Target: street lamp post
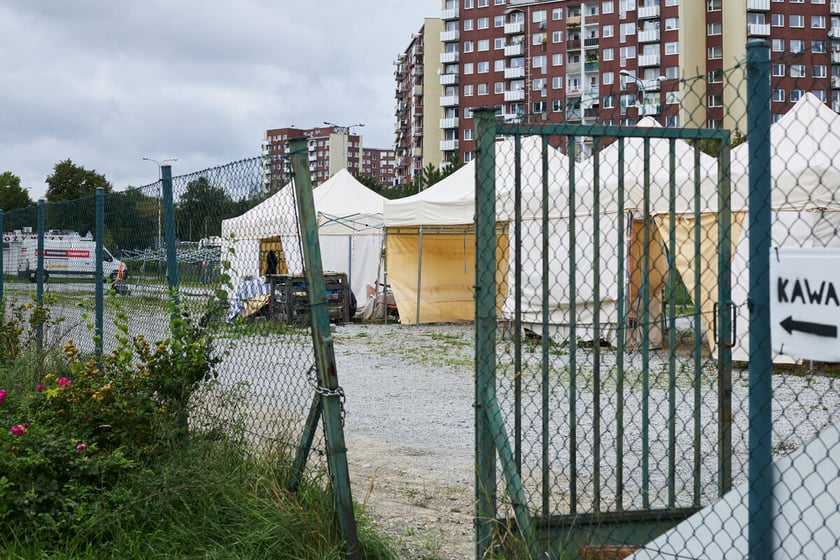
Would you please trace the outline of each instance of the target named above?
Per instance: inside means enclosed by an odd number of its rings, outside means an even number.
[[[348,137],[351,131],[350,129],[354,127],[365,127],[364,123],[358,123],[344,126],[335,124],[324,120],[323,124],[334,127],[337,133],[342,135],[342,146],[344,163],[344,167],[348,168],[349,164],[348,159]]]
[[[162,240],[161,235],[162,231],[161,210],[162,188],[162,172],[161,168],[164,163],[178,161],[178,158],[170,158],[159,161],[148,157],[142,157],[142,160],[151,162],[157,164],[159,172],[158,179],[159,192],[158,201],[158,212],[157,235],[155,243],[155,249],[159,249],[162,245]]]
[[[639,105],[639,116],[641,117],[645,116],[646,112],[645,108],[646,94],[646,89],[645,82],[634,74],[626,70],[622,70],[618,73],[621,75],[630,78],[636,82],[638,90],[641,91],[642,96],[641,98],[641,102]],[[638,100],[638,92],[637,94],[637,102]]]

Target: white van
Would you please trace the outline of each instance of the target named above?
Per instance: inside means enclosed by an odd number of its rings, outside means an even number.
[[[44,235],[44,269],[45,279],[50,276],[81,277],[94,277],[96,272],[96,262],[95,257],[96,243],[91,235],[81,236],[76,232],[62,232],[50,231]],[[25,239],[21,246],[18,264],[18,275],[35,282],[37,278],[37,239]],[[114,281],[119,273],[123,281],[127,276],[128,271],[125,264],[111,255],[109,251],[103,248],[103,259],[102,266],[104,276]]]

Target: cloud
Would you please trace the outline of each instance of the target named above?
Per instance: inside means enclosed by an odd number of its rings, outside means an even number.
[[[243,0],[233,3],[209,3],[197,0],[55,1],[0,3],[0,67],[4,68],[0,94],[0,170],[17,174],[35,199],[46,193],[44,181],[56,163],[66,159],[104,174],[118,189],[152,182],[158,171],[141,157],[179,158],[173,171],[178,175],[258,155],[264,130],[287,126],[312,127],[326,120],[345,125],[362,121],[365,146],[388,148],[393,144],[394,62],[426,18],[439,15],[439,0],[374,2],[325,0],[311,3]]]

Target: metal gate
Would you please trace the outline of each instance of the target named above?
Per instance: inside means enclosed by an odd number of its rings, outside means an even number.
[[[476,192],[476,559],[497,551],[503,557],[583,557],[585,550],[640,546],[728,491],[732,486],[731,384],[732,308],[730,300],[730,259],[744,216],[730,214],[729,130],[504,124],[487,109],[475,111],[477,143]],[[510,247],[508,262],[497,262],[498,222],[507,222]]]

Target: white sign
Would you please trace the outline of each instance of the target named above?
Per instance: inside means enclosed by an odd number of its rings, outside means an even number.
[[[840,248],[772,248],[770,258],[770,310],[772,347],[775,352],[799,358],[840,363],[840,267]]]

